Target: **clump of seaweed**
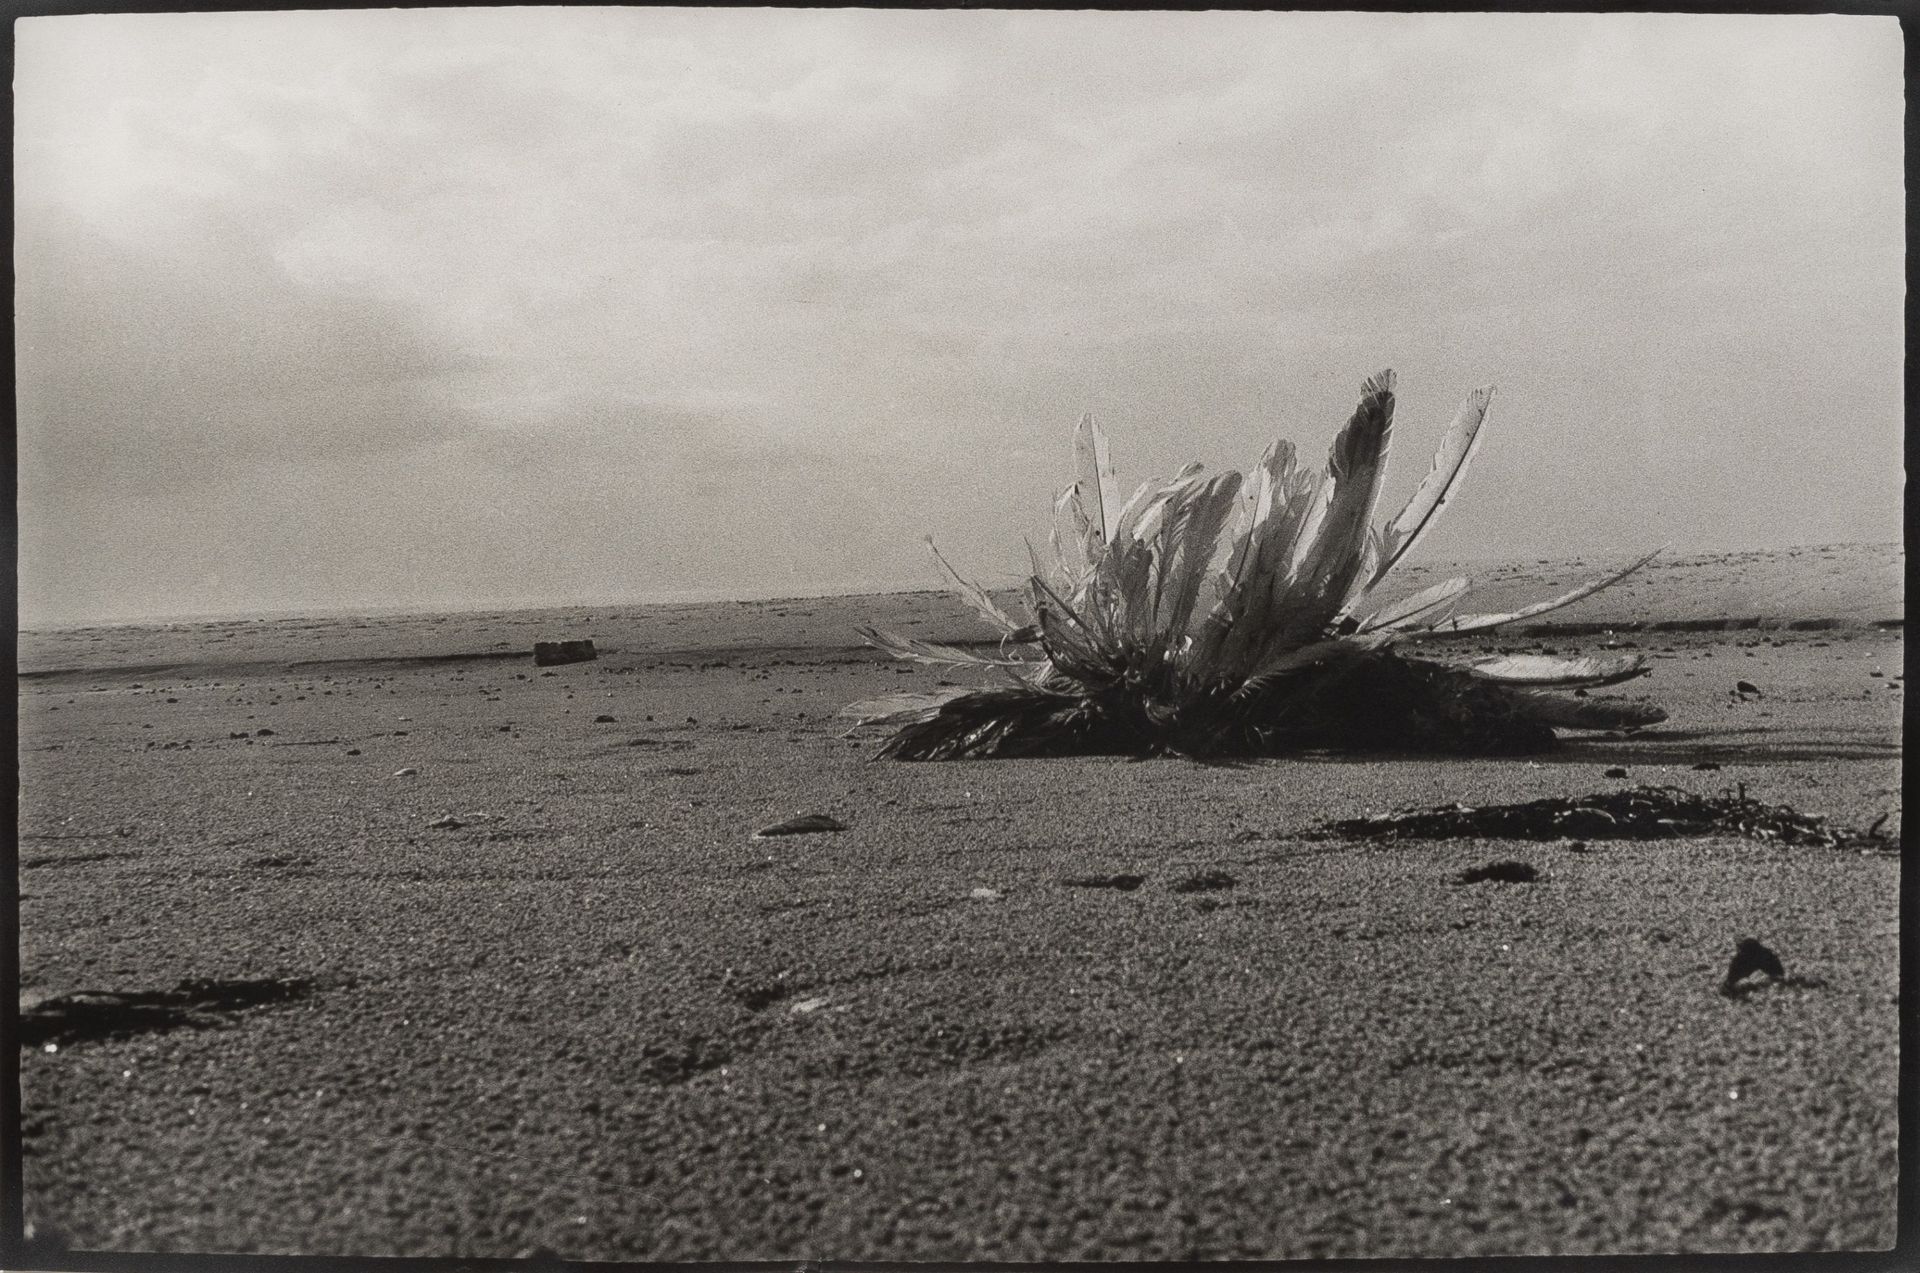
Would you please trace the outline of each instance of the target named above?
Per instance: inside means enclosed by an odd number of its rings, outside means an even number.
[[[1653,840],[1730,834],[1763,841],[1832,848],[1898,851],[1898,841],[1882,833],[1885,816],[1863,831],[1834,826],[1824,816],[1804,814],[1785,804],[1770,805],[1747,795],[1744,784],[1704,796],[1678,787],[1649,785],[1582,796],[1544,798],[1522,803],[1481,806],[1458,804],[1421,810],[1407,810],[1327,823],[1320,832],[1324,837],[1383,839],[1518,839],[1531,840],[1588,839]]]
[[[1395,641],[1424,634],[1477,632],[1567,606],[1625,577],[1654,554],[1557,597],[1509,613],[1456,615],[1469,581],[1454,578],[1381,605],[1374,594],[1442,512],[1474,453],[1494,390],[1470,393],[1446,432],[1431,468],[1399,515],[1380,527],[1372,522],[1391,432],[1395,380],[1390,370],[1365,380],[1358,409],[1334,441],[1324,473],[1297,465],[1292,443],[1274,441],[1251,474],[1208,475],[1195,463],[1166,483],[1146,482],[1121,505],[1105,437],[1088,416],[1074,435],[1080,479],[1057,499],[1051,571],[1029,545],[1028,616],[1017,619],[932,552],[959,595],[1004,636],[992,655],[863,628],[867,641],[896,657],[947,667],[979,667],[1005,674],[1008,685],[891,696],[848,707],[857,724],[892,728],[880,755],[912,760],[1106,753],[1208,757],[1271,755],[1314,749],[1512,754],[1550,747],[1557,728],[1632,730],[1666,719],[1661,708],[1625,698],[1574,698],[1550,693],[1618,684],[1651,670],[1643,654],[1564,659],[1540,655],[1493,656],[1458,665],[1401,653]]]

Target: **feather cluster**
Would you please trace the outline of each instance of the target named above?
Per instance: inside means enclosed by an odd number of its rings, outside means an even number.
[[[1469,581],[1454,578],[1388,602],[1376,596],[1382,584],[1443,511],[1475,453],[1494,390],[1470,393],[1445,433],[1431,468],[1399,514],[1377,527],[1373,521],[1395,410],[1392,371],[1365,380],[1358,408],[1334,440],[1324,472],[1298,465],[1292,443],[1276,440],[1249,475],[1189,466],[1168,483],[1145,483],[1121,503],[1105,436],[1087,416],[1073,439],[1079,479],[1056,500],[1050,569],[1032,548],[1027,617],[1012,615],[932,551],[957,594],[1003,635],[997,652],[987,653],[861,629],[868,642],[898,657],[930,664],[995,669],[1006,685],[928,695],[897,695],[844,709],[858,722],[894,730],[881,754],[906,759],[1161,752],[1207,757],[1280,754],[1309,748],[1510,753],[1550,746],[1554,728],[1634,729],[1666,719],[1662,710],[1633,700],[1563,697],[1550,692],[1613,685],[1649,671],[1643,655],[1568,659],[1522,655],[1453,664],[1402,654],[1394,643],[1423,634],[1476,632],[1572,604],[1643,566],[1653,554],[1555,598],[1507,613],[1459,614]]]

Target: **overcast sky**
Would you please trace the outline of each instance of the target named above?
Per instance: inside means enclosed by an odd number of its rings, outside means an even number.
[[[23,622],[269,609],[527,603],[929,587],[926,532],[967,572],[1011,582],[1071,466],[1071,427],[1089,409],[1110,432],[1123,485],[1196,460],[1244,469],[1276,434],[1318,459],[1372,370],[1396,367],[1402,388],[1387,503],[1412,487],[1461,394],[1486,381],[1500,389],[1474,472],[1422,555],[1450,560],[1896,539],[1900,536],[1904,249],[1900,32],[1891,18],[472,9],[32,18],[17,24],[15,215]]]

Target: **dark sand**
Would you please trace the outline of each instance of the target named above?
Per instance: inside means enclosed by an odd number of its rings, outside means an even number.
[[[1322,820],[1400,807],[1580,794],[1640,782],[1748,792],[1858,826],[1899,809],[1902,652],[1897,548],[1686,558],[1553,618],[1573,631],[1502,633],[1449,647],[1595,652],[1607,640],[1653,652],[1656,674],[1627,688],[1662,700],[1674,719],[1634,740],[1595,738],[1528,761],[1314,759],[1215,769],[1167,759],[875,764],[834,713],[847,701],[941,679],[856,648],[850,625],[870,619],[933,638],[976,634],[954,602],[923,596],[373,619],[306,619],[22,634],[22,1024],[73,991],[166,992],[189,980],[304,979],[305,997],[170,1020],[166,1006],[123,1019],[139,1032],[22,1049],[26,1210],[48,1268],[60,1249],[692,1259],[1005,1260],[1885,1248],[1895,1237],[1899,857],[1716,838],[1668,842],[1366,844],[1302,838]],[[1777,950],[1790,977],[1730,999],[1718,989],[1737,939],[1750,935]],[[525,655],[535,638],[594,637],[602,660],[543,673]],[[846,831],[756,841],[754,829],[808,811],[836,815]],[[1535,865],[1536,883],[1453,884],[1461,870],[1505,858]],[[1508,585],[1587,572],[1556,562],[1488,572]],[[1765,622],[1720,632],[1646,629],[1732,617]],[[1066,882],[1117,873],[1144,877],[1132,890]]]

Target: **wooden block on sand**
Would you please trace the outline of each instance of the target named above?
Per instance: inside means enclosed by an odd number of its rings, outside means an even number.
[[[591,639],[581,640],[549,641],[536,642],[534,646],[535,665],[544,666],[596,660],[598,656]]]

